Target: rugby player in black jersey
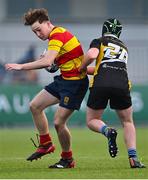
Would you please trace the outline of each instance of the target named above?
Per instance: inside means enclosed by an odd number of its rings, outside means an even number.
[[[111,157],[116,157],[118,150],[116,141],[117,135],[116,129],[109,127],[103,122],[102,117],[104,111],[109,103],[111,109],[115,109],[121,121],[123,128],[125,144],[127,149],[130,165],[131,168],[144,168],[145,166],[138,160],[136,148],[136,133],[134,124],[133,119],[133,112],[131,99],[130,92],[130,84],[128,78],[127,70],[128,50],[126,46],[119,38],[122,28],[122,26],[118,19],[113,19],[109,19],[104,22],[102,30],[102,37],[92,40],[90,47],[86,54],[85,54],[83,63],[79,70],[82,71],[87,68],[88,74],[93,74],[92,82],[91,80],[90,85],[90,92],[87,104],[87,125],[89,129],[96,132],[101,133],[107,137],[108,141],[108,146],[109,152]],[[86,67],[94,61],[96,59],[96,63],[94,68]]]

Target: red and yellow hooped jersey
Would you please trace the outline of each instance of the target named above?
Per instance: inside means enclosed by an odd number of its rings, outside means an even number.
[[[55,27],[52,31],[49,36],[48,50],[55,50],[59,53],[55,61],[57,61],[56,62],[60,69],[62,76],[64,79],[73,80],[83,79],[86,75],[86,74],[84,71],[83,73],[78,70],[81,65],[83,58],[84,55],[81,44],[80,43],[77,38],[64,28],[62,27]]]

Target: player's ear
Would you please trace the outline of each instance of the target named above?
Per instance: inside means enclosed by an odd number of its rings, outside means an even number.
[[[50,27],[51,23],[52,22],[48,21],[47,22],[48,27]]]

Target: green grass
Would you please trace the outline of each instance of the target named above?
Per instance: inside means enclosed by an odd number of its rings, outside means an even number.
[[[55,131],[56,130],[52,130],[51,132],[53,136],[54,143],[56,144],[56,150],[54,154],[44,156],[41,160],[31,162],[27,162],[26,157],[28,156],[35,150],[30,141],[29,138],[34,136],[34,129],[0,129],[0,178],[3,179],[61,179],[116,179],[148,179],[148,169],[131,169],[128,162],[126,149],[123,140],[123,132],[120,128],[118,131],[118,139],[119,153],[116,158],[111,158],[108,153],[107,148],[107,142],[104,136],[94,133],[87,129],[70,128],[72,136],[74,157],[76,161],[76,168],[72,169],[48,169],[48,165],[54,163],[59,160],[60,148]],[[137,144],[138,154],[144,164],[148,166],[148,132],[147,128],[137,128]]]

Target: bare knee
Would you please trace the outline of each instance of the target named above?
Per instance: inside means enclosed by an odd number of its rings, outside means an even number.
[[[125,119],[127,120],[123,121],[122,122],[123,127],[127,127],[133,125],[134,125],[133,120],[131,119]]]
[[[57,131],[58,131],[60,127],[60,123],[59,123],[56,121],[54,121],[54,126],[56,130]]]
[[[65,128],[65,124],[63,124],[55,122],[54,125],[55,128],[57,132],[59,132],[63,129]]]
[[[132,114],[133,110],[132,112],[132,107],[129,107],[129,108],[122,110],[117,110],[117,113],[120,119],[123,126],[125,126],[129,124],[133,124],[133,112]]]
[[[68,120],[68,119],[72,113],[74,111],[68,110],[64,110],[66,109],[59,108],[56,112],[54,118],[54,126],[57,132],[59,132],[60,130],[60,132],[65,129],[67,129],[67,127],[66,123]]]
[[[63,120],[59,120],[61,119],[56,117],[54,120],[54,126],[57,132],[63,128],[64,128],[65,125],[66,124],[61,121]]]
[[[122,116],[124,117],[120,117],[121,123],[123,127],[130,126],[128,125],[133,124],[133,120],[132,117],[128,117]]]
[[[30,111],[33,113],[37,113],[42,111],[37,104],[33,101],[31,101],[29,105]]]

